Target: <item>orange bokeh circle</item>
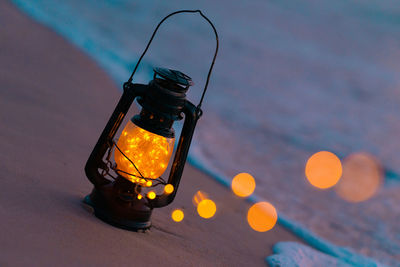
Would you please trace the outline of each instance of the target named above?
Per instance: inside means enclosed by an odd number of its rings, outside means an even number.
[[[277,212],[274,206],[268,202],[259,202],[250,207],[250,208],[247,215],[247,220],[251,228],[256,231],[261,232],[265,232],[271,230],[275,225],[277,221],[278,217]]]
[[[329,188],[335,185],[339,180],[342,174],[342,167],[340,159],[334,154],[330,152],[326,151],[321,151],[312,155],[307,161],[305,170],[305,174],[309,182],[314,186],[318,188],[323,189]]]

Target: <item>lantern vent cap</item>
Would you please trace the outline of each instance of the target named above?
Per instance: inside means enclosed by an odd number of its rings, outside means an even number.
[[[155,67],[157,68],[153,68],[154,73],[165,79],[186,87],[191,86],[194,84],[191,78],[187,75],[177,70],[167,69],[168,68],[163,68]]]

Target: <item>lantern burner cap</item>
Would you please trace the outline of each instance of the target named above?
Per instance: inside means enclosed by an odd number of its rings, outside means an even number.
[[[159,74],[158,75],[163,78],[167,80],[171,81],[175,83],[186,87],[191,86],[194,84],[191,78],[185,74],[177,70],[173,70],[165,68],[161,68],[155,67],[157,68],[153,68],[154,74],[155,75]]]

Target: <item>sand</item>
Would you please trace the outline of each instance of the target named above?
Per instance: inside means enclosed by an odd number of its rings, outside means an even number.
[[[100,133],[120,96],[120,91],[107,75],[87,56],[55,33],[24,16],[9,1],[0,1],[0,180],[1,184],[0,203],[0,225],[2,229],[0,237],[0,266],[69,266],[74,265],[129,266],[265,266],[264,258],[271,254],[271,246],[279,241],[297,241],[295,237],[279,226],[266,233],[259,233],[251,230],[246,221],[246,214],[250,204],[232,194],[230,190],[217,183],[211,178],[187,164],[183,176],[177,197],[171,206],[153,211],[153,227],[145,233],[136,233],[115,228],[97,219],[82,206],[82,199],[93,187],[84,175],[84,165]],[[206,220],[199,217],[191,200],[197,190],[203,190],[216,202],[218,210],[214,219]],[[170,213],[174,208],[182,208],[185,213],[185,220],[177,224],[171,220]]]

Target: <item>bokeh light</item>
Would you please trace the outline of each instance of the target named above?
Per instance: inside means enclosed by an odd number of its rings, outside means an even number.
[[[197,206],[197,211],[200,217],[207,219],[208,219],[214,216],[216,212],[216,205],[212,200],[208,199],[203,199]]]
[[[171,215],[172,219],[176,222],[179,222],[183,220],[184,219],[184,215],[183,211],[179,209],[175,209],[172,213]]]
[[[267,202],[259,202],[250,207],[250,208],[247,215],[247,220],[251,228],[256,231],[261,232],[265,232],[271,230],[275,225],[277,221],[278,217],[277,212],[274,206],[271,204]]]
[[[246,173],[238,173],[233,179],[231,185],[232,190],[237,196],[242,197],[247,197],[251,195],[254,191],[256,186],[255,179],[250,174]]]
[[[151,192],[148,192],[147,197],[150,199],[155,199],[156,195],[157,194],[153,191],[149,191]]]
[[[342,174],[342,167],[340,159],[334,154],[330,152],[326,151],[321,151],[312,155],[307,161],[305,170],[305,174],[309,182],[314,186],[318,188],[323,189],[329,188],[335,185],[339,180]]]
[[[373,156],[367,153],[354,153],[344,159],[343,168],[343,175],[339,183],[335,186],[335,190],[338,195],[345,200],[351,202],[362,202],[372,197],[377,192],[383,181],[383,170],[378,160]]]
[[[172,184],[167,184],[166,186],[165,184],[164,191],[167,195],[168,194],[172,193],[174,190],[174,188]]]
[[[203,200],[208,199],[208,195],[204,192],[199,190],[199,192],[198,190],[194,196],[193,195],[192,201],[194,205],[195,206],[197,207],[199,203]]]

